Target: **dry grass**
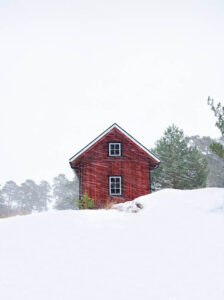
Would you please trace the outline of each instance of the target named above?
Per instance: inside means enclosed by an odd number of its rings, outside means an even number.
[[[28,215],[31,213],[23,212],[10,212],[10,213],[6,215],[7,214],[3,215],[0,215],[0,219],[9,218],[17,216],[23,216]]]
[[[113,205],[118,203],[115,201],[108,201],[104,203],[101,208],[104,209],[108,209],[106,210],[110,209],[113,209]]]

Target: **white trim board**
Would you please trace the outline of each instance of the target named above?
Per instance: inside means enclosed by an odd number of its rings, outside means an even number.
[[[76,159],[79,156],[87,150],[105,135],[114,128],[116,128],[120,131],[127,137],[137,145],[149,155],[159,163],[160,163],[160,160],[151,152],[134,138],[118,125],[118,124],[115,123],[113,124],[101,134],[86,146],[77,153],[72,157],[69,160],[70,163]]]

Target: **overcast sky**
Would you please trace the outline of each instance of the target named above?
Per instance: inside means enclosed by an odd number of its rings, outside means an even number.
[[[50,180],[59,173],[65,173],[71,177],[73,173],[68,164],[68,159],[113,123],[116,122],[147,147],[152,147],[155,141],[160,138],[167,126],[173,123],[183,129],[186,135],[195,135],[219,137],[220,133],[214,125],[215,119],[206,102],[209,95],[217,101],[224,101],[224,0],[205,1],[188,1],[96,0],[53,0],[0,0],[0,185],[7,180],[15,180],[18,184],[28,178],[38,181],[42,179]]]

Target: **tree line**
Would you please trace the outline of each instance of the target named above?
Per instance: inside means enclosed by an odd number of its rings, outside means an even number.
[[[75,199],[78,199],[78,181],[76,177],[72,180],[67,179],[64,174],[60,174],[53,179],[53,185],[51,186],[47,181],[43,180],[38,185],[34,180],[29,179],[20,185],[18,185],[13,181],[7,181],[4,186],[0,187],[0,217],[4,217],[16,215],[20,215],[29,214],[35,212],[40,212],[47,211],[51,207],[58,209],[76,209],[77,207]]]

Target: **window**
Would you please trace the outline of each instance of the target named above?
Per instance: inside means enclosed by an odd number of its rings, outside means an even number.
[[[109,156],[121,156],[121,143],[109,143]]]
[[[122,195],[122,177],[120,176],[109,176],[109,195],[113,196],[117,196]]]

